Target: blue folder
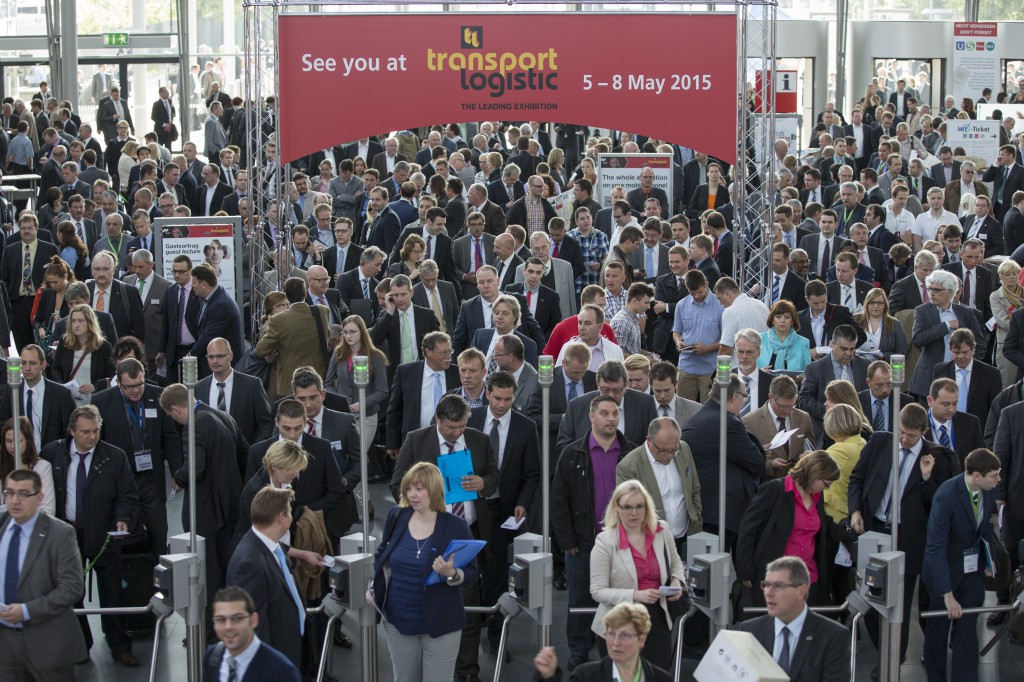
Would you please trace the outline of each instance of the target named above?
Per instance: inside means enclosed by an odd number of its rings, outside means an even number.
[[[442,555],[443,559],[447,561],[448,557],[455,553],[454,564],[455,568],[464,568],[487,545],[485,540],[452,540],[448,547]],[[425,583],[426,586],[438,584],[443,580],[442,576],[435,571],[431,571]]]
[[[445,503],[450,504],[478,499],[478,492],[464,490],[462,486],[462,477],[474,475],[472,459],[470,451],[465,449],[448,454],[438,456],[437,464],[444,481]]]

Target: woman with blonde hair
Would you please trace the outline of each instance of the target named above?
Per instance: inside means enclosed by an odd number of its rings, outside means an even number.
[[[419,462],[411,467],[401,479],[399,503],[391,509],[385,521],[382,542],[376,551],[372,587],[367,596],[384,620],[383,626],[391,657],[395,682],[430,682],[452,679],[466,617],[462,586],[476,584],[479,575],[475,558],[462,568],[456,568],[452,559],[440,555],[452,540],[472,540],[472,534],[464,519],[446,511],[443,479],[437,466],[429,462]],[[423,577],[438,574],[441,580],[425,586]]]
[[[554,146],[549,153],[547,158],[547,162],[549,169],[548,173],[560,188],[567,189],[567,181],[564,167],[565,159],[565,155],[562,149]]]
[[[861,415],[857,410],[847,404],[838,404],[826,412],[824,418],[824,432],[834,442],[826,450],[839,467],[840,475],[824,492],[825,510],[834,523],[841,524],[848,516],[848,492],[850,476],[859,459],[866,442],[861,433],[862,424]],[[847,567],[837,565],[832,572],[832,594],[837,595],[846,595],[854,588],[852,571]],[[838,543],[834,543],[833,548],[838,551]]]
[[[232,550],[241,538],[251,527],[251,504],[254,497],[260,490],[269,485],[275,488],[291,487],[296,478],[307,469],[309,462],[309,455],[297,442],[281,439],[269,446],[262,460],[262,467],[245,485],[240,496],[238,520],[232,542]],[[297,502],[293,497],[293,512]],[[293,513],[293,523],[297,519]],[[294,556],[290,551],[289,556]]]
[[[50,379],[58,383],[69,385],[79,406],[89,403],[93,393],[107,388],[115,372],[112,346],[104,337],[93,309],[88,304],[78,304],[69,311],[67,330],[58,342],[53,361],[48,367]]]
[[[856,322],[866,331],[867,339],[857,350],[872,353],[878,359],[883,359],[888,362],[892,354],[905,355],[908,347],[907,338],[899,320],[889,314],[889,306],[888,297],[883,289],[875,288],[868,291],[865,295],[862,312],[856,316]]]
[[[826,385],[825,394],[826,398],[825,407],[827,411],[840,404],[844,404],[853,408],[861,418],[861,428],[860,433],[866,441],[873,433],[871,422],[864,413],[859,397],[852,383],[846,380],[832,380]],[[833,442],[826,432],[824,436],[824,445],[827,449]]]
[[[613,492],[604,516],[604,530],[597,535],[590,562],[590,594],[599,605],[590,629],[601,638],[605,635],[603,618],[612,606],[625,602],[638,602],[647,609],[652,625],[647,638],[650,645],[648,657],[654,665],[666,669],[671,667],[673,655],[672,622],[666,600],[677,601],[681,596],[681,592],[666,598],[661,591],[662,586],[683,586],[682,566],[671,531],[666,521],[659,521],[651,495],[638,480],[628,480],[619,484]],[[608,651],[603,639],[598,639],[598,646],[603,656]]]
[[[1024,288],[1021,284],[1020,279],[1022,269],[1015,261],[1007,259],[1000,264],[997,271],[1001,282],[1001,287],[990,294],[990,300],[996,331],[996,342],[997,346],[994,351],[996,359],[996,365],[1002,375],[1002,386],[1009,386],[1015,382],[1018,368],[1003,355],[1002,349],[1010,324],[1010,318],[1016,310],[1020,309],[1024,298]]]
[[[117,164],[118,189],[121,193],[125,193],[129,189],[128,185],[132,168],[138,164],[137,153],[140,146],[138,142],[134,140],[128,140],[121,149]]]

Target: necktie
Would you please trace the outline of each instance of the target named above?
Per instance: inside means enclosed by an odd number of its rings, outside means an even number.
[[[921,291],[922,303],[928,303],[930,299],[927,293],[927,289],[926,285],[923,281],[921,284]]]
[[[452,513],[461,518],[465,519],[465,507],[463,502],[459,501],[452,504]],[[446,441],[445,444],[449,455],[454,452],[455,444]]]
[[[76,452],[76,454],[79,458],[79,463],[76,474],[75,522],[81,528],[85,522],[84,506],[85,490],[87,483],[86,457],[88,453]]]
[[[20,568],[19,564],[20,552],[21,526],[16,523],[11,523],[11,538],[9,543],[7,559],[5,569],[5,579],[4,600],[6,604],[10,604],[21,603],[17,596],[17,589],[20,578]]]
[[[965,269],[964,274],[962,304],[969,306],[971,305],[971,293],[972,289],[971,285],[972,271]]]
[[[439,324],[439,329],[443,332],[447,332],[446,327],[444,322],[443,315],[436,289],[430,290],[431,303],[434,314]]]
[[[228,675],[227,682],[237,682],[237,660],[232,656],[228,655]]]
[[[776,274],[774,278],[772,289],[772,302],[773,304],[778,301],[780,294],[780,276]]]
[[[831,254],[830,247],[830,240],[826,239],[825,241],[820,264],[820,273],[823,279],[826,275],[829,267]]]
[[[368,300],[370,299],[369,288],[367,279],[362,279],[362,283],[363,297]]]
[[[505,265],[505,261],[501,261],[499,264],[497,271],[497,275],[500,283],[503,273]]]
[[[226,397],[226,382],[216,382],[219,389],[219,393],[217,401],[217,409],[223,412],[227,412]]]
[[[660,409],[662,418],[663,417],[668,417],[669,415],[669,407],[666,403],[666,405],[661,405],[659,409]]]
[[[528,308],[532,305],[532,291],[528,290],[526,295]]]
[[[645,250],[645,272],[648,277],[652,276],[654,272],[654,263],[653,248],[647,247]]]
[[[182,328],[184,323],[186,306],[185,295],[185,288],[183,285],[179,285],[178,304],[178,312],[176,330],[176,341],[177,345],[182,345]]]
[[[904,466],[910,457],[911,451],[906,448],[900,448],[900,461],[898,473],[899,477],[898,483],[902,494],[902,477],[904,469]],[[892,499],[891,494],[886,504],[884,517],[888,520],[889,523],[893,523],[891,516]]]
[[[713,243],[713,257],[717,258],[717,254],[719,245],[719,241],[716,239]]]
[[[22,293],[26,295],[33,295],[32,278],[32,263],[30,246],[26,244],[24,248],[23,270],[22,277]]]
[[[480,238],[474,238],[474,272],[480,268],[483,264],[483,259],[480,242]]]
[[[850,381],[850,378],[848,368],[846,365],[841,365],[841,372],[840,379],[843,380]]]
[[[742,376],[745,386],[746,395],[743,408],[742,408],[740,416],[744,416],[750,412],[752,404],[752,399],[750,393],[751,378],[748,376]]]
[[[426,257],[433,259],[432,248],[432,235],[428,234],[426,241]]]
[[[945,447],[949,448],[951,444],[948,431],[945,425],[939,426],[939,444]]]
[[[96,309],[97,312],[105,312],[105,290],[99,290],[97,294]]]
[[[968,369],[959,369],[958,372],[959,375],[958,386],[959,391],[957,409],[960,412],[967,412],[967,395],[969,386],[968,383]]]
[[[486,304],[487,309],[487,313],[486,328],[494,328],[493,321],[493,304]]]
[[[789,632],[788,627],[784,626],[781,631],[783,642],[778,661],[779,666],[788,674],[790,666],[790,653]]]
[[[973,491],[971,494],[972,507],[976,522],[979,517],[980,507],[980,491]],[[14,539],[12,537],[12,545]]]
[[[845,296],[844,297],[844,305],[849,311],[853,312],[854,305],[853,304],[852,287],[848,285],[844,285]]]
[[[777,417],[778,427],[778,432],[784,432],[787,430],[786,426],[785,417]],[[783,446],[788,459],[790,452],[790,447],[788,439]]]
[[[1005,166],[1002,176],[1002,180],[999,187],[997,191],[997,195],[996,202],[1002,204],[1004,200],[1004,194],[1006,185],[1007,185],[1010,168],[1010,166]]]
[[[297,590],[292,576],[288,568],[287,561],[284,553],[279,544],[273,552],[278,561],[284,575],[284,578],[292,598],[297,608],[300,626],[300,634],[304,634],[305,618],[305,609]]]
[[[874,402],[874,410],[873,414],[872,427],[875,432],[886,431],[886,419],[884,407],[884,403],[877,398]]]
[[[569,383],[569,388],[567,396],[567,403],[573,400],[578,397],[578,382],[573,381]]]
[[[25,414],[35,430],[36,425],[34,419],[33,402],[33,395],[34,389],[28,388],[26,396],[26,401]]]
[[[435,406],[439,402],[441,398],[443,393],[440,379],[441,375],[439,372],[434,372],[433,375],[433,397]]]
[[[866,252],[864,249],[859,252],[860,256],[860,263],[864,265],[869,265]]]
[[[311,418],[307,418],[307,426],[306,433],[312,436],[316,437],[315,420]]]
[[[556,242],[553,249],[551,256],[554,258],[558,258],[559,257],[560,247],[560,243]]]
[[[401,352],[403,364],[412,362],[415,360],[413,332],[411,318],[411,310],[401,314],[402,333]]]
[[[494,455],[496,461],[499,459],[500,447],[500,421],[496,418],[492,420],[489,438]]]
[[[145,285],[145,280],[141,279],[139,279],[138,284],[138,289],[140,296],[144,301],[143,292]]]

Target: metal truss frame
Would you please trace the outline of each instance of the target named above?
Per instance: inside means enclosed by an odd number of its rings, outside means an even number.
[[[776,38],[777,0],[734,0],[708,3],[695,0],[649,0],[641,5],[645,10],[691,12],[737,12],[737,64],[738,158],[734,173],[736,214],[733,234],[746,248],[735,250],[737,279],[745,290],[757,292],[762,299],[769,300],[772,235],[775,153],[767,153],[759,160],[750,152],[759,146],[772,151],[775,136],[774,91],[772,87],[776,69]],[[281,13],[321,12],[326,7],[351,7],[367,13],[383,6],[380,1],[336,0],[244,0],[245,104],[257,113],[248,117],[246,156],[250,178],[249,193],[253,213],[262,215],[270,199],[282,196],[288,169],[277,162],[271,166],[277,171],[267,178],[268,159],[264,157],[265,131],[275,113],[264,106],[265,99],[279,92],[277,19]],[[254,267],[269,260],[271,251],[255,229],[248,246],[252,299],[253,331],[258,324],[262,303],[255,294],[265,287],[281,283],[268,281],[261,267]],[[518,6],[537,5],[536,12],[551,11],[553,3],[543,0],[478,0],[469,4],[473,11],[502,11]],[[406,1],[384,3],[404,11],[429,10],[460,11],[458,4]],[[289,244],[291,212],[283,209],[278,232],[277,248]],[[765,122],[755,126],[750,104],[756,99],[769,104]],[[603,6],[595,4],[564,3],[557,6],[559,12],[597,11]],[[624,6],[622,11],[639,11],[633,4]],[[758,71],[770,77],[755,78]],[[607,8],[622,3],[604,3]]]

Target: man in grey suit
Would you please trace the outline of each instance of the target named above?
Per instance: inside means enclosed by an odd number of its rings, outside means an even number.
[[[170,285],[170,281],[155,273],[152,253],[146,249],[138,249],[131,253],[130,258],[135,270],[135,274],[127,276],[124,281],[127,286],[138,289],[142,302],[145,337],[148,341],[145,345],[147,372],[151,377],[156,375],[155,357],[161,351],[160,340],[164,318],[163,309],[164,295]]]
[[[911,343],[920,350],[920,355],[909,385],[909,392],[916,396],[928,396],[931,385],[933,368],[948,358],[949,349],[948,338],[952,331],[959,328],[969,328],[973,332],[976,343],[974,358],[983,362],[987,348],[987,343],[973,310],[965,306],[953,303],[954,298],[960,287],[959,279],[952,273],[944,270],[936,270],[925,278],[926,289],[930,300],[916,308]]]
[[[515,334],[509,334],[500,337],[495,343],[493,357],[499,370],[510,373],[516,379],[516,387],[513,404],[513,408],[518,412],[525,413],[531,397],[538,385],[538,373],[536,369],[525,361],[525,348],[521,339]]]
[[[566,447],[584,436],[591,429],[589,413],[592,400],[600,395],[612,397],[618,403],[619,421],[619,428],[626,440],[632,443],[639,443],[645,439],[650,422],[657,416],[654,399],[649,395],[627,388],[627,373],[622,361],[604,361],[597,370],[597,391],[592,391],[570,401],[560,426],[556,448],[559,453]]]
[[[215,338],[207,345],[207,357],[212,374],[204,378],[198,383],[195,391],[197,399],[231,416],[234,420],[247,444],[254,444],[270,437],[273,429],[273,421],[267,396],[263,385],[260,379],[232,370],[233,350],[229,342],[223,338]]]
[[[579,312],[575,287],[575,279],[572,267],[568,262],[557,258],[551,258],[551,241],[546,232],[536,232],[530,238],[530,248],[533,256],[541,260],[545,271],[540,283],[557,292],[559,299],[559,304],[562,320],[575,315]],[[515,271],[515,283],[521,283],[525,281],[523,270],[526,265],[520,264]],[[564,221],[560,218],[553,218],[550,222],[561,221],[564,227]]]
[[[659,361],[652,366],[649,373],[649,379],[651,392],[656,402],[657,416],[662,417],[671,417],[675,419],[680,429],[684,428],[690,417],[700,409],[701,405],[696,402],[677,395],[678,381],[678,371],[672,363],[665,361]]]
[[[218,100],[210,105],[208,116],[204,124],[204,139],[205,143],[204,152],[210,164],[215,164],[219,158],[220,150],[227,146],[228,142],[227,135],[220,119],[223,114],[223,106]]]
[[[421,262],[419,268],[420,272],[419,281],[414,285],[412,299],[413,305],[432,310],[440,326],[440,331],[451,334],[455,328],[459,306],[458,294],[453,283],[439,279],[439,268],[433,260],[428,259]]]
[[[494,252],[494,235],[484,232],[485,219],[482,214],[474,212],[467,217],[467,227],[468,233],[453,242],[453,251],[456,274],[462,286],[462,300],[477,296],[479,292],[476,285],[476,270],[489,263]]]
[[[857,340],[857,331],[851,325],[840,325],[834,331],[830,345],[832,352],[828,355],[807,365],[796,406],[811,416],[815,441],[820,447],[823,439],[823,422],[826,398],[825,389],[832,380],[843,379],[850,381],[856,391],[864,390],[867,386],[866,382],[868,362],[864,359],[856,356]]]
[[[0,576],[0,597],[6,606],[0,612],[0,669],[4,670],[6,679],[16,680],[31,679],[40,682],[63,682],[74,678],[73,665],[88,658],[83,633],[73,613],[74,605],[84,597],[85,587],[75,529],[68,524],[41,511],[43,501],[42,482],[36,471],[20,469],[10,473],[5,482],[8,517],[0,528],[0,565],[15,569],[19,578],[16,585],[7,584],[7,569]]]

